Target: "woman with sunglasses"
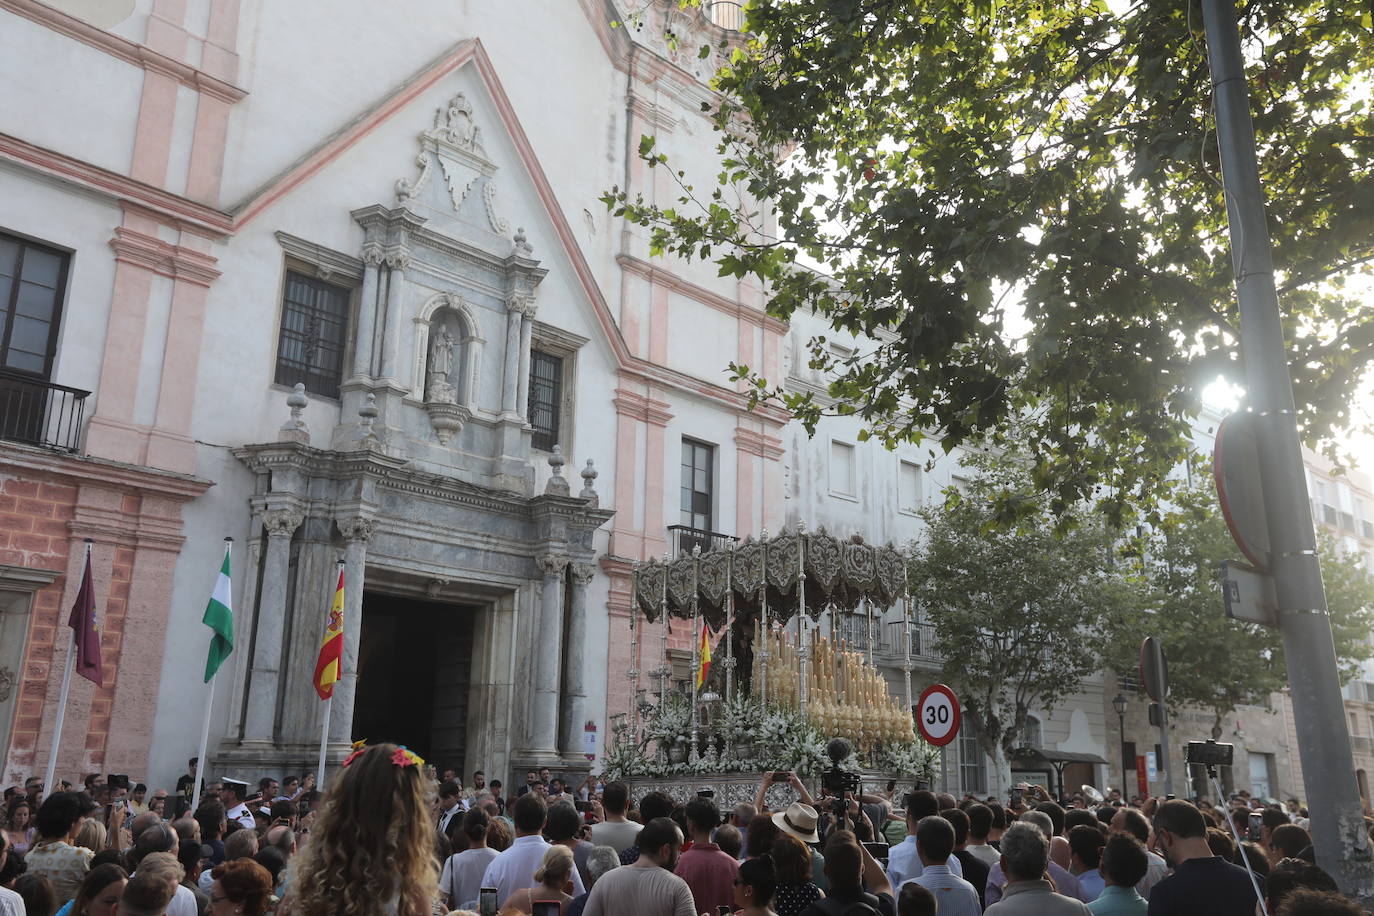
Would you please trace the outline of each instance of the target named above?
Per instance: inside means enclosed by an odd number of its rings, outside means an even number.
[[[776,886],[776,877],[772,855],[763,855],[742,862],[734,882],[734,897],[735,905],[740,907],[735,916],[778,916],[770,906]]]

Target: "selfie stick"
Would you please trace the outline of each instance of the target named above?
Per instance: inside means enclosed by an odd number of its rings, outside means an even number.
[[[1257,896],[1258,905],[1263,916],[1269,916],[1264,895],[1260,890],[1255,874],[1250,864],[1249,857],[1245,854],[1242,841],[1233,819],[1228,812],[1225,819],[1231,829],[1237,844],[1237,850]],[[1218,781],[1216,766],[1207,763],[1204,767],[1219,800],[1223,798],[1222,791]]]

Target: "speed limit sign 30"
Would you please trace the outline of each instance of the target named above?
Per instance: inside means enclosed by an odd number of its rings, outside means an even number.
[[[936,746],[944,746],[953,741],[958,734],[961,718],[960,705],[954,692],[947,685],[935,684],[926,689],[921,695],[917,707],[917,726],[923,738],[929,743]]]

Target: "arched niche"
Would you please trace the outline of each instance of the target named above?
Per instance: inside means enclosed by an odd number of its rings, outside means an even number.
[[[478,369],[484,344],[470,305],[458,295],[450,293],[438,293],[428,299],[415,317],[415,367],[411,397],[427,404],[452,404],[471,412],[477,408]]]

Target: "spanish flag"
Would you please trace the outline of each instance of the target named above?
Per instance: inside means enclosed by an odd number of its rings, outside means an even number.
[[[345,586],[344,571],[341,563],[336,588],[330,610],[328,620],[314,674],[314,686],[320,698],[326,700],[332,697],[333,690],[341,675],[341,663],[343,648],[343,617]]]
[[[696,684],[698,691],[705,683],[708,676],[712,658],[711,653],[711,642],[708,629],[703,622],[700,638],[699,663],[696,679]]]

